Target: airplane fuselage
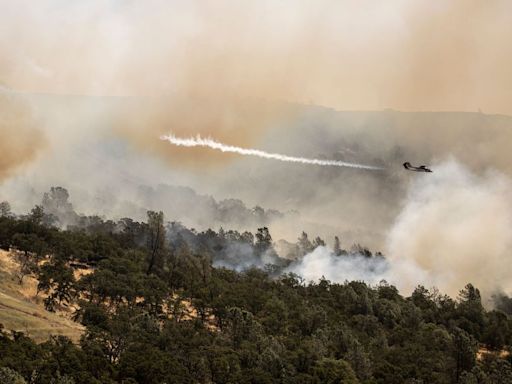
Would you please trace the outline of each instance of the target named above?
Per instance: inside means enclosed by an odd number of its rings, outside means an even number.
[[[405,169],[409,170],[410,171],[423,172],[427,172],[431,173],[433,171],[423,165],[419,166],[420,167],[412,166],[409,162],[405,162],[403,165]]]

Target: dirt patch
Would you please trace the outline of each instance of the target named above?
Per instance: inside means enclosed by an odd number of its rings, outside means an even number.
[[[482,361],[487,355],[494,355],[500,358],[507,358],[510,354],[511,353],[507,350],[493,351],[488,349],[484,347],[480,347],[478,351],[477,352],[476,357],[478,361]]]

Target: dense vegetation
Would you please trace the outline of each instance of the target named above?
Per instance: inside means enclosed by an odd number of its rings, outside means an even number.
[[[478,289],[470,284],[463,288],[457,300],[419,285],[409,297],[402,297],[395,287],[384,282],[376,286],[354,281],[338,285],[323,279],[317,282],[305,282],[297,275],[281,273],[287,262],[274,252],[272,238],[266,228],[259,228],[256,234],[222,230],[197,233],[174,223],[165,224],[163,213],[149,211],[146,223],[125,219],[115,222],[95,217],[78,217],[79,224],[62,231],[54,225],[59,219],[37,205],[28,216],[11,215],[7,202],[0,205],[0,248],[12,251],[19,263],[19,281],[29,274],[38,278],[38,292],[43,296],[46,309],[52,311],[75,305],[74,317],[87,328],[78,345],[63,337],[55,337],[39,345],[21,333],[0,330],[0,383],[11,383],[340,383],[512,383],[512,358],[508,352],[512,339],[511,300],[502,295],[495,310],[484,310]],[[266,261],[266,265],[237,271],[219,266],[228,264],[237,250],[254,259]],[[296,244],[298,256],[324,242],[320,239],[310,242],[304,233]],[[76,280],[74,270],[92,267],[93,271]],[[494,352],[477,359],[477,349],[483,346]],[[340,258],[347,254],[337,241],[336,252]],[[360,248],[367,257],[375,257],[367,250]]]

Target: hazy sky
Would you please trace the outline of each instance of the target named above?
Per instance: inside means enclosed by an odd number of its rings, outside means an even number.
[[[146,95],[175,94],[203,98],[255,97],[318,104],[346,110],[371,110],[389,108],[404,110],[454,110],[512,114],[512,43],[512,2],[505,0],[454,0],[450,1],[404,0],[376,1],[365,0],[331,1],[306,0],[254,1],[128,1],[0,0],[0,83],[20,91],[104,95]]]
[[[347,1],[291,0],[197,1],[131,0],[0,0],[0,201],[8,199],[19,212],[31,208],[52,184],[68,187],[77,211],[113,215],[144,214],[146,198],[141,198],[140,185],[150,189],[160,184],[192,186],[201,194],[242,199],[246,204],[301,212],[271,226],[272,234],[293,241],[303,229],[328,241],[341,234],[343,247],[358,242],[385,251],[392,262],[407,266],[398,277],[411,276],[414,283],[436,284],[453,294],[468,281],[476,282],[489,293],[496,288],[512,290],[504,271],[510,270],[512,181],[512,118],[490,114],[512,115],[512,1],[352,0]],[[298,156],[383,165],[387,171],[375,172],[281,163],[194,148],[177,148],[158,139],[171,131],[181,137],[199,134],[233,145]],[[402,162],[426,163],[434,167],[433,177],[403,171]],[[157,202],[170,220],[183,220],[172,206],[175,196],[163,194]],[[333,110],[381,110],[388,108],[405,111],[460,111],[485,113],[458,113],[338,112]],[[208,227],[208,216],[192,197],[190,203]],[[415,273],[409,273],[409,263],[415,263]]]

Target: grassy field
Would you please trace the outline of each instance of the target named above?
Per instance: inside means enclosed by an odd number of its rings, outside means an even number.
[[[83,330],[83,327],[67,318],[69,314],[63,313],[57,314],[46,311],[43,306],[41,298],[35,298],[37,282],[34,278],[25,278],[23,285],[19,285],[14,275],[14,271],[17,266],[7,252],[0,251],[0,322],[6,330],[12,330],[21,331],[37,341],[43,341],[47,339],[52,335],[63,335],[68,337],[75,341],[78,341]]]

